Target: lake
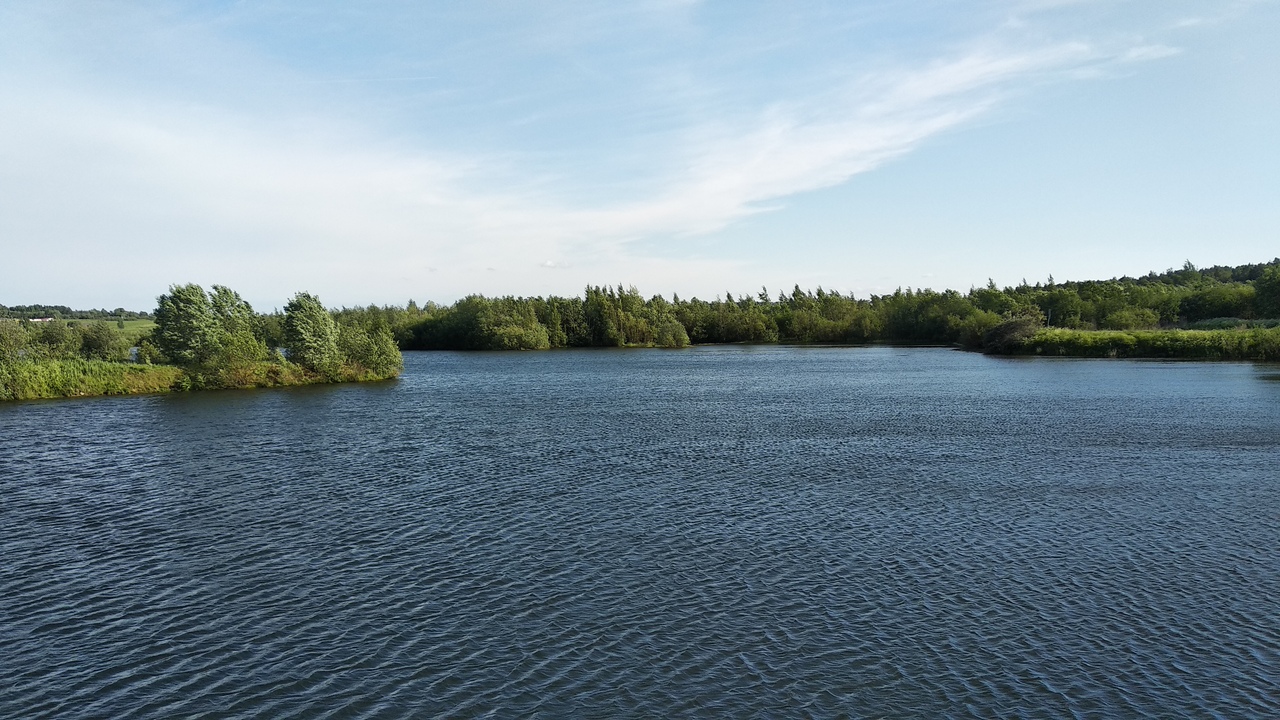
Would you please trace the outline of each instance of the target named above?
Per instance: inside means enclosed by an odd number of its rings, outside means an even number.
[[[993,358],[942,349],[735,347],[522,353],[407,353],[403,378],[391,383],[0,404],[0,716],[29,718],[752,717],[1280,717],[1280,367],[1271,365]]]

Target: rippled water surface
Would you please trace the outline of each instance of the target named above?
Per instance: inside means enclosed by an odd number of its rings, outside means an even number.
[[[1280,369],[1263,365],[996,359],[938,349],[733,348],[407,355],[405,376],[387,384],[0,405],[0,717],[320,717],[1280,717]]]

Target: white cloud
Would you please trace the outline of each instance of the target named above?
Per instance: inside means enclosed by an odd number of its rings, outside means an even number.
[[[791,195],[839,184],[998,108],[1003,99],[1027,85],[1120,61],[1151,60],[1178,52],[1158,43],[1106,52],[1083,42],[1061,42],[1030,49],[988,41],[917,66],[884,68],[847,78],[816,97],[779,97],[766,106],[719,116],[665,137],[666,153],[652,158],[655,178],[628,197],[589,205],[573,204],[575,177],[543,189],[532,178],[541,173],[499,147],[489,156],[449,152],[424,140],[388,140],[355,124],[302,112],[265,114],[233,104],[199,107],[121,87],[99,89],[86,79],[38,78],[10,85],[0,98],[0,193],[9,205],[0,217],[6,252],[20,260],[2,278],[12,287],[34,290],[13,268],[38,265],[49,246],[69,247],[79,259],[107,270],[133,268],[123,282],[145,284],[150,297],[171,281],[226,282],[260,302],[291,289],[318,290],[336,302],[393,301],[419,292],[422,267],[432,271],[433,297],[455,297],[472,290],[540,291],[529,268],[554,268],[576,285],[625,269],[630,278],[661,277],[669,288],[685,279],[739,272],[743,261],[691,258],[686,250],[646,255],[635,250],[634,240],[712,233],[744,217],[770,209]],[[652,9],[684,16],[694,7],[690,2],[656,2]],[[74,289],[54,276],[42,283],[55,298]]]
[[[1139,62],[1156,60],[1180,54],[1182,50],[1178,48],[1157,44],[1151,45],[1143,45],[1131,48],[1125,52],[1121,59],[1126,62]]]

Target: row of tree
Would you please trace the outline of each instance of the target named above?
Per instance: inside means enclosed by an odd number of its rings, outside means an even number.
[[[141,363],[175,365],[184,370],[184,382],[193,387],[222,387],[314,381],[316,377],[328,380],[362,380],[392,377],[402,369],[402,357],[388,325],[377,317],[344,315],[340,321],[313,295],[298,292],[281,313],[259,314],[235,291],[216,284],[209,293],[197,284],[176,285],[160,297],[154,314],[155,328],[132,348],[116,324],[104,322],[0,320],[0,363],[38,362],[81,359],[122,362],[134,359]]]
[[[129,358],[130,344],[114,323],[99,321],[84,323],[62,321],[34,322],[0,319],[0,363],[28,359],[34,361],[72,359],[123,361]]]
[[[281,314],[263,315],[256,313],[247,301],[228,287],[216,285],[207,293],[198,284],[172,286],[169,293],[160,296],[154,315],[157,328],[139,344],[139,359],[144,362],[167,362],[183,367],[197,384],[241,384],[234,381],[264,362],[291,363],[330,380],[383,378],[397,375],[402,366],[402,357],[388,326],[376,319],[347,316],[340,324],[313,294],[297,293]]]
[[[433,304],[343,309],[336,314],[347,321],[375,322],[391,328],[400,348],[486,350],[629,345],[679,347],[692,343],[857,343],[958,344],[981,349],[1036,327],[1127,330],[1206,326],[1221,327],[1265,323],[1266,318],[1280,318],[1280,261],[1263,264],[1197,269],[1188,262],[1181,270],[1101,281],[1026,284],[999,289],[993,282],[968,292],[903,289],[865,299],[823,290],[771,294],[766,288],[754,296],[726,296],[708,301],[654,296],[645,300],[635,288],[588,286],[582,297],[487,297],[472,295],[446,307]]]
[[[146,312],[137,312],[119,308],[112,310],[101,309],[75,310],[67,306],[59,305],[23,305],[8,307],[0,304],[0,318],[19,319],[38,319],[48,318],[66,320],[72,319],[87,320],[110,320],[114,321],[150,319],[150,314]]]
[[[487,350],[625,346],[681,347],[693,343],[940,343],[1002,351],[1038,328],[1137,330],[1166,327],[1225,328],[1243,325],[1273,325],[1280,316],[1280,258],[1270,263],[1198,269],[1188,263],[1179,270],[1102,281],[1029,283],[999,289],[994,283],[967,292],[902,289],[864,299],[823,290],[771,294],[766,288],[756,295],[703,300],[641,296],[634,287],[589,286],[581,297],[467,297],[447,307],[436,304],[353,308],[329,312],[314,296],[299,292],[281,313],[259,314],[234,291],[219,285],[207,293],[198,285],[175,286],[157,300],[154,332],[138,343],[139,361],[180,365],[196,378],[225,378],[231,370],[283,360],[324,376],[390,377],[400,370],[400,349]],[[78,357],[119,361],[128,355],[128,344],[109,323],[17,322],[0,320],[0,358],[48,359]]]

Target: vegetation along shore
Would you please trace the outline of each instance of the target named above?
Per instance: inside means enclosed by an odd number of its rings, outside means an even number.
[[[579,297],[467,297],[445,307],[437,304],[326,309],[315,296],[299,292],[281,313],[258,314],[237,293],[223,286],[174,285],[151,313],[75,311],[59,306],[0,307],[0,400],[380,380],[396,377],[403,366],[400,350],[533,350],[566,347],[681,347],[700,343],[919,344],[951,345],[991,354],[1280,361],[1280,258],[1267,263],[1197,269],[1188,262],[1182,269],[1100,281],[1027,283],[998,289],[994,283],[965,292],[904,289],[864,299],[823,290],[771,293],[706,300],[641,296],[635,288],[591,286]]]
[[[635,288],[588,287],[582,297],[467,297],[447,307],[433,304],[342,309],[337,317],[390,326],[401,349],[495,350],[625,346],[672,347],[706,343],[920,344],[951,345],[994,354],[1073,355],[1092,357],[1179,357],[1203,359],[1280,359],[1280,258],[1270,263],[1198,269],[1188,263],[1180,270],[1100,281],[1028,284],[999,288],[993,283],[967,292],[904,289],[864,299],[825,290],[772,293],[765,289],[755,295],[706,300],[641,296]]]

